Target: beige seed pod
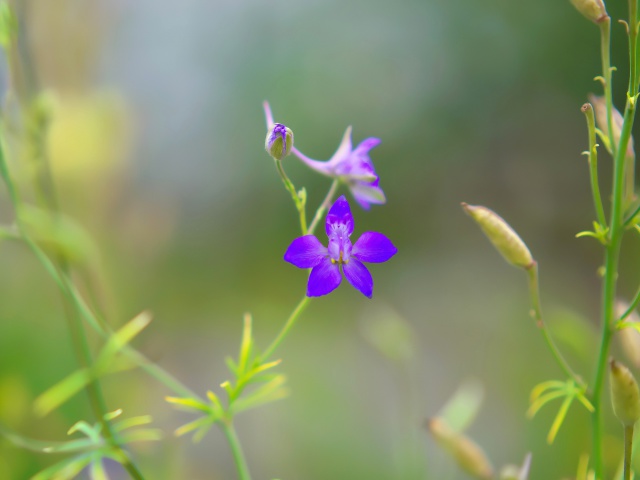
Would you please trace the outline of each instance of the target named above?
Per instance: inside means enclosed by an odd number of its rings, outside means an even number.
[[[612,359],[610,361],[610,386],[613,409],[616,416],[625,426],[632,426],[640,417],[640,391],[637,382],[628,368]]]
[[[619,341],[623,351],[628,361],[636,368],[640,368],[640,332],[634,328],[628,327],[616,331],[616,335]],[[627,310],[630,304],[620,300],[616,302],[615,309],[616,317],[620,319]],[[625,323],[640,323],[640,316],[636,310],[633,310],[625,319]]]
[[[570,0],[576,9],[587,18],[595,23],[599,23],[609,16],[608,15],[604,4],[602,0]]]
[[[468,437],[451,429],[443,419],[435,417],[427,420],[427,426],[434,438],[444,449],[450,453],[460,467],[466,472],[477,479],[484,480],[489,480],[493,478],[494,474],[493,468],[486,455],[480,446]]]
[[[513,265],[527,269],[531,268],[535,263],[527,246],[513,229],[501,217],[491,210],[483,206],[477,206],[469,205],[463,202],[461,205],[467,214],[471,216],[483,230],[485,234],[507,261]]]

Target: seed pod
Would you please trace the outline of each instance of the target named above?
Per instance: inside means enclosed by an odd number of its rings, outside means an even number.
[[[281,160],[289,154],[293,145],[293,132],[283,124],[275,123],[270,127],[265,140],[265,149],[275,160]]]
[[[468,437],[451,429],[442,419],[437,417],[428,420],[427,425],[435,440],[446,450],[451,454],[461,468],[469,474],[474,477],[481,480],[488,480],[493,478],[493,468],[481,447]]]
[[[611,359],[610,362],[610,380],[611,396],[614,412],[617,418],[622,422],[624,426],[632,426],[640,417],[640,391],[637,382],[627,367]]]
[[[501,217],[491,210],[483,206],[477,206],[469,205],[463,202],[461,205],[467,214],[471,216],[478,224],[492,243],[508,262],[513,265],[527,269],[531,268],[534,263],[532,256],[527,246],[518,235]]]
[[[576,9],[587,18],[597,24],[603,21],[608,15],[604,4],[602,0],[570,0]]]
[[[623,351],[627,359],[632,365],[633,367],[640,368],[640,332],[634,328],[630,327],[619,329],[616,333]],[[623,301],[618,300],[615,305],[616,318],[621,318],[623,314],[627,311],[629,304]],[[640,322],[640,316],[636,310],[634,310],[625,318],[624,323],[637,324]]]

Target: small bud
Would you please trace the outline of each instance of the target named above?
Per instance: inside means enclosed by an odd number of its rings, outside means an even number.
[[[640,417],[640,391],[637,382],[627,367],[611,359],[610,362],[610,382],[611,396],[614,412],[617,418],[622,422],[624,426],[632,426]]]
[[[274,159],[281,160],[289,154],[293,146],[293,132],[283,124],[275,123],[269,128],[265,142],[265,149]]]
[[[615,144],[613,145],[618,145],[620,141],[621,132],[623,124],[623,117],[615,107],[612,107],[612,126],[613,134],[609,136],[606,101],[604,96],[598,96],[591,94],[588,98],[592,105],[594,110],[597,126],[609,140]],[[631,136],[627,144],[626,156],[630,157],[634,157],[634,148],[633,139]]]
[[[462,206],[466,213],[472,217],[478,224],[492,243],[508,262],[516,266],[529,269],[534,263],[531,253],[526,245],[517,234],[503,219],[490,209],[482,206],[475,206],[462,203]]]
[[[576,9],[587,18],[595,23],[599,23],[609,16],[606,11],[605,6],[602,0],[570,0]]]
[[[640,333],[636,328],[626,327],[617,331],[617,335],[623,351],[628,359],[635,368],[640,368]],[[615,307],[616,317],[620,319],[627,310],[630,305],[620,300],[616,302]],[[637,324],[640,320],[640,316],[636,310],[634,310],[625,318],[624,323]]]
[[[469,474],[477,479],[486,480],[493,478],[493,469],[486,455],[479,445],[466,436],[453,430],[440,418],[433,418],[427,421],[428,428],[436,441],[446,450],[452,455],[460,467]]]

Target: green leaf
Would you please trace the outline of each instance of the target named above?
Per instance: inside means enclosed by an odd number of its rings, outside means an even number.
[[[189,411],[194,411],[192,410],[201,411],[207,413],[210,411],[210,406],[196,399],[192,398],[169,397],[165,397],[166,401],[174,405],[178,408],[182,410]]]
[[[237,400],[231,405],[230,410],[236,413],[284,398],[289,394],[288,389],[282,388],[286,381],[286,377],[283,375],[278,375],[276,378],[250,393],[244,397]]]
[[[71,480],[81,472],[85,467],[89,465],[94,458],[94,452],[87,452],[87,453],[74,457],[63,460],[53,465],[33,476],[31,480]]]
[[[246,313],[244,316],[243,333],[242,337],[238,363],[238,372],[237,376],[240,377],[244,374],[249,363],[253,348],[252,329],[252,319],[250,314]]]
[[[87,369],[82,369],[73,373],[58,383],[51,387],[35,399],[34,407],[37,415],[44,416],[57,408],[83,389],[91,382],[92,378]]]
[[[561,406],[555,418],[551,428],[547,437],[547,443],[552,444],[556,436],[558,431],[566,417],[568,411],[574,398],[573,396],[567,396]]]
[[[484,397],[484,390],[482,384],[476,380],[468,380],[461,384],[453,395],[447,402],[438,416],[444,419],[447,424],[456,432],[463,432],[473,421],[476,418]]]

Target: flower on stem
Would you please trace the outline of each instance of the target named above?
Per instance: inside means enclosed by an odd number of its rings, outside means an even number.
[[[283,259],[299,268],[311,268],[307,289],[307,296],[312,297],[326,295],[338,287],[342,279],[340,268],[351,285],[370,299],[373,291],[373,278],[362,262],[381,263],[388,260],[397,253],[397,249],[385,235],[375,232],[364,232],[353,245],[350,239],[354,226],[350,207],[345,197],[341,195],[332,206],[326,218],[326,232],[329,239],[328,247],[324,247],[314,235],[306,235],[295,239],[288,248]]]
[[[574,7],[587,18],[597,24],[603,21],[608,15],[604,4],[602,0],[570,0]]]
[[[369,151],[382,142],[377,138],[371,137],[364,140],[353,149],[351,138],[352,127],[348,127],[338,148],[332,157],[327,161],[320,161],[309,158],[294,147],[290,151],[300,159],[300,160],[315,171],[332,178],[337,178],[347,185],[355,199],[362,208],[368,210],[372,204],[384,204],[386,200],[384,193],[379,186],[379,178],[375,171],[373,164],[369,156]],[[267,101],[263,105],[267,122],[269,128],[274,125],[271,110]]]

